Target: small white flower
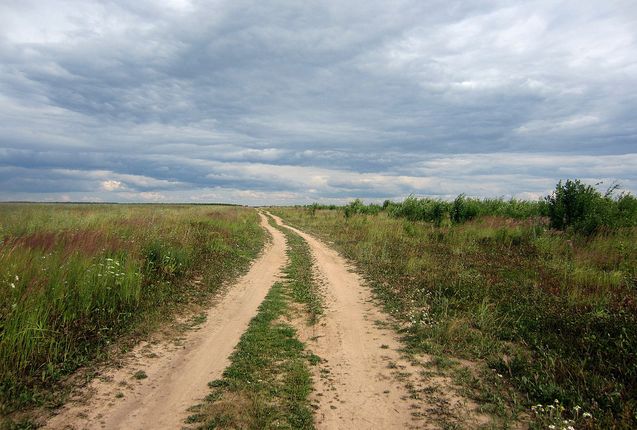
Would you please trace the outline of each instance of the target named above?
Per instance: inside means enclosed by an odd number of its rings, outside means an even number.
[[[547,427],[551,430],[555,430],[556,428],[556,426],[554,425],[550,425]]]
[[[584,417],[582,418],[592,418],[592,414],[588,412],[584,412],[582,416]]]
[[[15,275],[15,281],[19,281],[19,276],[17,275]]]
[[[14,283],[12,283],[10,284],[12,289],[15,289],[16,287]]]

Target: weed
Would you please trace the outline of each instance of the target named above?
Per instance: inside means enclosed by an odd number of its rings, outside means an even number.
[[[145,379],[148,377],[144,370],[138,370],[133,374],[133,378],[139,380]]]

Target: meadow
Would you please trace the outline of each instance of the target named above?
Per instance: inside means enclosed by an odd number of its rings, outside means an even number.
[[[293,225],[315,234],[329,242],[356,265],[385,307],[401,323],[402,331],[411,352],[433,354],[443,366],[453,359],[463,359],[480,364],[480,375],[458,372],[458,377],[488,412],[503,414],[516,409],[519,416],[531,421],[531,428],[565,427],[564,419],[577,428],[635,428],[637,424],[637,229],[634,225],[634,210],[627,219],[626,210],[635,200],[621,195],[608,210],[625,218],[611,226],[602,216],[584,224],[586,228],[553,229],[549,211],[550,201],[533,203],[469,201],[476,208],[474,216],[453,220],[453,203],[440,203],[445,209],[439,220],[426,214],[435,214],[435,201],[427,200],[366,206],[357,200],[342,208],[317,206],[272,209],[275,213]],[[419,204],[422,216],[409,216]],[[584,207],[583,213],[588,220],[593,212]],[[594,200],[606,204],[611,200]]]
[[[108,347],[124,338],[147,333],[180,309],[195,303],[201,304],[226,282],[246,269],[266,240],[255,210],[239,207],[175,205],[0,204],[0,413],[5,414],[26,406],[61,401],[52,395],[57,383],[74,370],[103,356]]]

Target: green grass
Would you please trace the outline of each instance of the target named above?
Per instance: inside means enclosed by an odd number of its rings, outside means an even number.
[[[289,263],[285,270],[286,276],[285,282],[276,282],[261,305],[257,314],[242,337],[221,380],[212,381],[209,385],[213,390],[204,404],[194,407],[187,423],[201,423],[199,428],[211,429],[218,428],[266,429],[274,428],[313,429],[313,417],[308,397],[311,390],[311,378],[308,366],[316,364],[320,358],[304,350],[304,344],[298,340],[295,328],[287,321],[287,317],[293,317],[296,309],[290,305],[295,302],[302,305],[308,321],[316,321],[322,309],[311,274],[312,262],[307,244],[297,235],[286,229],[282,229],[288,238]]]
[[[298,303],[304,304],[305,306],[309,324],[316,324],[323,313],[322,299],[318,291],[313,275],[313,263],[311,253],[309,246],[305,240],[291,230],[285,227],[277,225],[271,217],[269,220],[270,224],[284,233],[287,239],[289,264],[285,269],[287,280],[293,299]]]
[[[138,371],[137,371],[133,374],[133,378],[139,380],[145,379],[148,377],[144,370],[140,370]]]
[[[22,407],[60,400],[50,394],[59,389],[55,384],[72,371],[95,360],[107,347],[123,337],[143,334],[179,307],[204,300],[218,289],[224,281],[244,270],[262,247],[264,236],[255,211],[236,207],[171,205],[91,205],[1,204],[0,213],[0,413],[6,414]]]
[[[341,211],[291,208],[273,211],[291,223],[330,241],[347,257],[356,263],[390,312],[405,323],[404,333],[412,351],[476,360],[487,365],[496,381],[502,378],[512,390],[493,388],[486,376],[472,382],[477,398],[499,411],[507,409],[497,405],[504,402],[514,409],[519,404],[528,412],[533,404],[551,405],[556,398],[564,408],[562,416],[568,419],[575,418],[577,405],[594,415],[593,421],[577,421],[578,428],[634,428],[637,424],[637,229],[627,228],[586,237],[551,231],[539,219],[519,220],[497,217],[483,217],[463,224],[437,227],[433,224],[390,218],[386,214],[345,216]],[[539,415],[536,423],[546,422]]]

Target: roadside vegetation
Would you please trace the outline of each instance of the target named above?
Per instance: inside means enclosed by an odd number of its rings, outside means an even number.
[[[477,400],[486,405],[502,402],[529,415],[532,428],[631,428],[637,427],[637,199],[627,194],[614,195],[614,188],[605,194],[578,181],[559,182],[554,192],[541,202],[481,200],[460,196],[453,202],[411,198],[399,203],[386,202],[382,205],[365,205],[358,200],[344,207],[323,208],[318,205],[274,210],[288,222],[334,243],[342,254],[356,263],[388,310],[402,322],[404,335],[411,350],[441,357],[462,358],[482,363],[491,376],[464,377]],[[484,380],[504,380],[510,388],[498,389]]]
[[[282,231],[287,236],[289,262],[285,269],[285,281],[275,283],[231,356],[231,365],[224,371],[223,378],[209,383],[212,391],[204,403],[193,407],[188,423],[202,429],[228,428],[253,429],[287,428],[294,429],[314,429],[309,395],[311,391],[311,375],[308,366],[317,364],[319,358],[304,349],[304,345],[297,337],[295,325],[300,316],[301,324],[315,324],[322,313],[322,305],[312,275],[312,262],[309,246],[302,238],[288,229],[278,226],[270,219],[271,224]]]
[[[578,180],[568,180],[557,184],[555,191],[544,199],[536,201],[528,201],[515,199],[505,200],[501,198],[484,199],[470,198],[463,194],[459,195],[452,201],[446,201],[441,199],[409,197],[398,203],[387,200],[381,205],[372,203],[366,205],[359,198],[344,206],[314,204],[304,207],[313,215],[318,209],[341,210],[345,218],[358,214],[376,215],[382,212],[393,218],[402,218],[412,221],[423,221],[433,223],[436,227],[460,224],[477,218],[491,216],[522,220],[545,217],[549,219],[551,227],[562,230],[571,230],[584,235],[591,235],[603,229],[611,229],[637,226],[637,198],[628,193],[616,194],[618,186],[614,184],[603,194],[593,186],[587,185]]]
[[[179,307],[202,302],[219,288],[223,282],[245,270],[262,247],[264,236],[256,211],[238,207],[162,205],[95,205],[1,204],[0,213],[0,416],[23,407],[39,404],[53,406],[62,399],[51,394],[59,389],[57,383],[72,371],[102,356],[110,345],[123,338],[142,334],[153,328]]]

